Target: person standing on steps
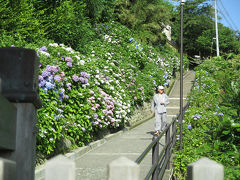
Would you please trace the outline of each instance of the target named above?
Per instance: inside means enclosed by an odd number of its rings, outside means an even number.
[[[161,131],[163,131],[166,125],[166,115],[167,111],[166,107],[169,103],[169,99],[167,95],[164,92],[164,88],[163,86],[159,86],[157,90],[158,92],[158,93],[154,95],[152,102],[151,110],[151,114],[155,112],[155,131],[154,135],[158,136]]]

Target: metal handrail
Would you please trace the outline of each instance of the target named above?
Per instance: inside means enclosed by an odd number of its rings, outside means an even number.
[[[142,163],[141,162],[152,148],[159,140],[164,134],[166,130],[165,130],[161,133],[160,134],[156,139],[152,141],[144,151],[137,159],[135,162],[138,164]]]
[[[148,173],[144,179],[146,180],[150,179],[151,176],[155,178],[152,179],[155,179],[162,178],[167,167],[168,166],[169,166],[172,149],[175,145],[177,131],[176,124],[178,117],[179,119],[179,115],[178,113],[176,118],[175,116],[170,123],[167,126],[160,134],[159,136],[155,136],[152,141],[139,157],[137,159],[135,162],[139,165],[149,152],[152,148],[152,151],[154,151],[154,148],[159,148],[159,141],[165,133],[166,135],[166,142],[168,137],[169,138],[168,140],[159,154],[158,151],[156,152],[158,153],[157,158],[154,162]],[[183,109],[184,114],[186,110],[189,106],[189,103],[187,103]],[[170,137],[170,128],[172,125],[172,134]],[[157,172],[157,176],[155,175],[154,177],[155,172]],[[159,168],[161,170],[158,172]],[[168,154],[168,158],[166,157]],[[154,152],[153,155],[151,156],[154,156]]]
[[[144,151],[137,159],[135,162],[138,164],[142,163],[141,162],[152,148],[157,142],[157,140],[158,142],[170,127],[176,120],[177,119],[173,118],[172,122],[166,126],[168,127],[164,128],[166,129],[162,131],[156,139],[152,141]]]
[[[137,159],[135,162],[138,164],[142,163],[141,162],[152,148],[153,154],[152,152],[152,164],[153,164],[145,178],[145,180],[148,180],[151,176],[152,174],[153,180],[158,179],[162,179],[163,176],[166,169],[167,168],[169,168],[171,154],[173,150],[173,147],[175,147],[177,131],[176,124],[177,120],[180,116],[180,112],[176,117],[173,118],[170,124],[168,124],[164,131],[157,137],[153,138],[153,140],[144,151]],[[166,142],[160,154],[160,156],[158,151],[159,145],[159,141],[166,132]],[[187,103],[183,108],[183,118],[185,113],[185,112],[188,108],[190,104],[188,101]],[[193,86],[192,86],[190,92],[193,88],[196,81],[196,77],[194,80]],[[170,138],[170,128],[172,125],[172,134]],[[157,153],[157,160],[153,158],[155,158],[155,154],[154,153]],[[158,169],[160,169],[160,172],[158,172]]]

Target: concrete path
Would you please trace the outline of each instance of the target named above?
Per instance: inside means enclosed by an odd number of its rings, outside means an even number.
[[[145,149],[152,141],[152,135],[154,128],[154,119],[152,119],[134,128],[119,135],[114,137],[105,143],[81,156],[76,160],[76,165],[77,167],[76,172],[77,176],[76,180],[107,180],[107,165],[114,160],[122,156],[124,156],[134,161],[136,160]],[[171,123],[172,117],[176,116],[179,112],[179,96],[180,84],[178,80],[174,86],[170,94],[169,93],[170,103],[168,106],[167,120]],[[183,90],[184,98],[186,98],[193,84],[194,78],[194,72],[190,71],[184,76],[184,88]],[[143,180],[151,166],[151,152],[149,152],[145,159],[141,162],[140,167],[140,176]],[[159,142],[164,145],[165,140],[163,137]],[[161,150],[161,144],[160,146],[160,152]],[[186,100],[183,102],[186,103]]]

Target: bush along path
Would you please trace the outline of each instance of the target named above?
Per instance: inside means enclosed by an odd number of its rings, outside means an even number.
[[[239,55],[231,59],[224,59],[220,57],[207,60],[198,67],[196,69],[196,82],[193,90],[188,100],[190,102],[190,106],[184,117],[185,121],[183,125],[183,150],[176,152],[176,157],[174,161],[175,172],[174,175],[176,179],[185,179],[186,175],[186,169],[188,164],[202,157],[207,157],[224,165],[225,173],[225,179],[240,179],[240,143],[239,145],[240,139],[240,57]]]
[[[63,148],[63,142],[69,142],[69,148],[74,148],[85,145],[97,139],[99,133],[106,130],[114,132],[124,127],[136,106],[141,106],[144,102],[148,102],[151,98],[156,87],[160,84],[167,85],[172,77],[173,68],[178,70],[179,64],[178,54],[169,48],[162,52],[158,51],[153,47],[138,43],[134,38],[131,32],[126,27],[114,22],[98,25],[94,29],[98,35],[93,41],[86,45],[85,53],[83,54],[72,49],[63,44],[58,44],[48,40],[44,40],[36,44],[27,44],[21,41],[14,41],[12,37],[3,45],[35,49],[40,59],[39,83],[40,97],[43,103],[43,107],[38,110],[38,125],[39,130],[37,136],[37,160],[51,157],[67,150]],[[188,65],[188,61],[184,60],[185,69]]]

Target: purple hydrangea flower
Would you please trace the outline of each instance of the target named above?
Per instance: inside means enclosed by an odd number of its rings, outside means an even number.
[[[95,105],[96,109],[97,108],[101,106],[98,104]]]
[[[222,113],[218,113],[218,116],[224,116],[224,114]]]
[[[41,81],[43,80],[43,76],[39,75],[38,80]]]
[[[199,119],[201,116],[202,115],[196,114],[193,116]]]
[[[80,73],[82,77],[85,77],[86,72],[85,74],[85,72],[82,72]]]
[[[71,83],[67,83],[66,85],[67,87],[71,87],[73,85]]]
[[[40,88],[45,87],[43,86],[47,83],[45,82],[47,81],[43,80],[39,82],[39,86]]]
[[[191,125],[187,125],[187,127],[189,130],[193,128],[192,127]]]
[[[215,115],[217,115],[217,112],[212,113]]]
[[[90,75],[89,74],[85,72],[81,72],[81,74],[80,72],[81,76],[86,78],[89,79]]]
[[[97,116],[99,115],[95,114],[93,115],[94,119],[97,119],[99,117]]]
[[[83,77],[79,77],[79,81],[80,80],[83,85],[85,81],[85,79]]]
[[[50,72],[46,71],[45,69],[43,72],[42,70],[42,77],[44,78],[50,75]]]
[[[88,79],[84,79],[84,84],[87,84],[88,83]]]
[[[68,67],[72,67],[72,63],[71,62],[67,62],[66,64]]]
[[[164,69],[164,64],[165,63],[161,62],[161,65]]]
[[[48,47],[44,46],[40,48],[40,52],[41,51],[47,52],[47,48]]]
[[[62,81],[61,80],[61,77],[58,75],[57,75],[53,78],[58,82]]]
[[[106,80],[109,80],[109,78],[110,77],[106,76]]]
[[[85,76],[88,80],[90,77],[90,76],[87,72]]]
[[[168,82],[167,82],[162,85],[166,86],[168,85]]]
[[[72,58],[71,57],[67,57],[66,56],[65,61],[70,62],[72,62]]]
[[[48,65],[47,64],[46,69],[48,72],[51,72],[51,67],[52,66]]]
[[[65,73],[63,72],[61,72],[60,76],[63,77],[65,76]]]
[[[57,66],[51,66],[51,72],[55,73],[59,71],[60,68]]]
[[[79,77],[78,76],[74,74],[72,77],[72,79],[76,82],[80,81],[79,80]]]

